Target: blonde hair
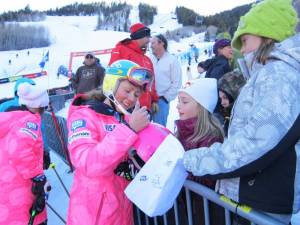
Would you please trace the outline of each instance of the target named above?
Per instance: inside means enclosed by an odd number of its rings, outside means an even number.
[[[270,59],[269,56],[274,47],[274,46],[276,42],[274,39],[269,38],[261,37],[262,41],[261,45],[259,47],[256,52],[255,56],[255,60],[260,63],[264,65],[265,65],[268,59]],[[252,63],[253,65],[253,62]]]
[[[215,137],[219,138],[223,140],[225,135],[224,136],[224,131],[221,124],[220,123],[217,118],[202,106],[198,103],[197,102],[198,108],[198,113],[195,127],[193,135],[186,140],[193,143],[196,143],[208,137]],[[178,131],[176,134],[177,138],[178,136]]]
[[[131,84],[136,87],[138,87],[141,91],[142,92],[144,91],[144,87],[138,85],[132,82],[125,77],[122,77],[118,79],[117,80],[114,87],[113,92],[113,94],[117,94],[116,93],[121,83],[126,80]]]

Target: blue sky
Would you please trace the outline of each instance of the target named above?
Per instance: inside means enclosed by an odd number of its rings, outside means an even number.
[[[149,1],[141,0],[126,0],[126,2],[133,5],[137,5],[141,2],[149,4],[157,7],[160,13],[167,13],[175,10],[175,6],[184,6],[193,10],[202,15],[208,15],[233,8],[233,7],[249,3],[254,2],[254,0],[197,0],[147,0]],[[0,0],[0,12],[11,10],[17,10],[23,8],[29,4],[31,9],[44,10],[52,8],[61,7],[61,6],[76,2],[76,0],[8,0]],[[96,0],[77,0],[77,2],[87,3],[92,2],[96,2]],[[108,3],[113,2],[110,0],[103,0]]]

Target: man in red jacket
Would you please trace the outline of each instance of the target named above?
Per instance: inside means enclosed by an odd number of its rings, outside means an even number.
[[[110,60],[109,65],[118,60],[122,59],[126,59],[134,62],[138,64],[142,67],[144,67],[150,70],[154,73],[153,65],[149,57],[145,55],[146,51],[147,51],[147,47],[150,41],[150,36],[151,30],[142,23],[136,23],[130,27],[130,38],[127,38],[119,42],[116,46],[112,51]],[[140,99],[139,99],[141,106],[146,106],[148,110],[151,114],[155,113],[158,107],[157,106],[158,96],[156,92],[155,86],[155,82],[154,80],[150,88],[141,95]]]

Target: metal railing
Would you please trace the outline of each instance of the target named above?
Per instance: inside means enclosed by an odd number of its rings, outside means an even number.
[[[42,121],[44,125],[46,134],[45,136],[46,140],[45,141],[46,143],[44,147],[45,147],[47,151],[51,150],[57,153],[64,161],[64,162],[68,164],[67,158],[64,149],[67,149],[67,143],[68,132],[67,128],[66,119],[62,117],[58,116],[55,116],[56,121],[57,119],[58,127],[62,135],[63,142],[62,144],[59,138],[59,134],[55,125],[54,119],[51,113],[52,112],[45,112],[42,117]],[[68,94],[66,94],[56,95],[50,96],[50,100],[52,107],[52,111],[56,112],[62,109],[65,105],[66,100],[70,99],[75,95],[72,93]]]
[[[224,196],[218,194],[214,191],[205,186],[192,181],[187,180],[184,185],[187,210],[187,223],[182,224],[179,217],[183,214],[179,213],[178,206],[178,201],[174,202],[174,207],[166,214],[162,216],[153,218],[148,217],[137,208],[135,208],[135,225],[148,225],[152,224],[157,225],[195,225],[203,225],[193,223],[192,206],[191,192],[195,193],[203,198],[204,216],[205,225],[210,225],[210,214],[209,207],[210,201],[218,205],[224,209],[225,219],[225,225],[233,225],[231,215],[237,215],[249,221],[249,224],[254,225],[283,225],[285,224],[263,213],[249,207],[237,204]],[[174,218],[170,218],[167,214],[173,210]]]
[[[64,141],[64,146],[62,146],[62,144],[59,139],[57,129],[53,120],[53,118],[50,112],[45,112],[42,118],[44,124],[46,135],[46,142],[47,144],[43,147],[45,147],[47,151],[53,151],[59,155],[66,164],[68,164],[67,158],[64,152],[64,148],[68,149],[67,148],[67,132],[66,119],[62,117],[56,116],[57,122],[62,134],[63,134],[62,137]]]

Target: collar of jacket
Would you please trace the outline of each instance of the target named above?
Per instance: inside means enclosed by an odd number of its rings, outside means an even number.
[[[131,49],[132,50],[138,53],[143,55],[145,54],[144,51],[143,52],[141,48],[138,44],[137,41],[129,39],[126,39],[121,41],[116,45],[123,46],[124,46]]]
[[[176,120],[175,122],[177,129],[177,131],[179,135],[179,139],[182,140],[186,139],[191,136],[193,135],[195,127],[197,120],[197,118],[195,117],[193,118],[192,118],[184,120]]]
[[[124,114],[117,112],[113,103],[112,101],[112,103],[113,107],[110,106],[101,101],[94,99],[90,99],[86,100],[82,98],[83,94],[78,94],[76,98],[74,100],[72,104],[76,106],[85,105],[92,109],[93,110],[97,113],[104,114],[104,115],[113,116],[120,122],[121,122],[125,121],[125,117]],[[131,113],[134,110],[132,109],[126,110]],[[109,96],[112,98],[113,98],[113,96]]]
[[[20,105],[22,106],[12,106],[5,110],[5,112],[16,111],[29,111],[30,112],[25,105]]]
[[[95,112],[100,113],[105,115],[114,116],[115,112],[116,112],[113,108],[106,104],[102,101],[101,101],[94,99],[87,99],[87,100],[83,98],[83,94],[78,94],[75,98],[72,103],[72,105],[78,106],[85,105],[94,110]]]

